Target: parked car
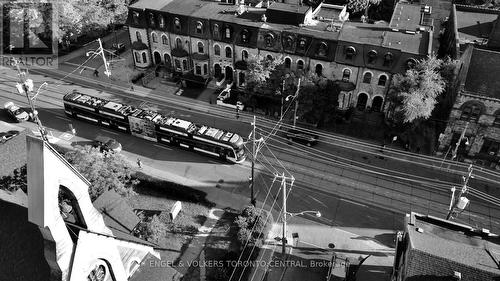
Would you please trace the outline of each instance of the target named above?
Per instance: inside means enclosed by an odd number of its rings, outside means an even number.
[[[114,139],[108,137],[102,136],[97,136],[95,140],[93,146],[94,147],[99,148],[101,152],[111,152],[118,153],[122,150],[122,146],[119,142]]]
[[[19,135],[20,132],[15,130],[11,130],[11,131],[4,132],[0,132],[0,142],[3,143],[4,143],[9,140],[13,138],[18,135]]]
[[[123,43],[113,43],[111,48],[111,52],[112,52],[116,55],[118,55],[124,52],[125,50],[125,44]]]
[[[224,89],[219,93],[217,97],[216,104],[232,108],[237,109],[241,111],[245,108],[244,104],[238,100],[238,98],[239,92],[231,89],[229,88],[225,88],[227,89]]]
[[[4,107],[12,118],[14,118],[17,122],[28,121],[30,117],[28,113],[12,102],[8,102],[4,104]]]
[[[319,136],[315,134],[308,132],[303,131],[296,129],[291,129],[287,131],[285,135],[288,141],[292,141],[310,146],[314,145],[318,142]]]

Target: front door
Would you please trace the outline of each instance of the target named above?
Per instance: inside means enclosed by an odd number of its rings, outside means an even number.
[[[232,81],[233,79],[233,69],[229,66],[228,65],[225,69],[225,75],[227,82]]]
[[[358,95],[357,106],[356,104],[357,109],[362,111],[365,110],[367,104],[367,100],[368,98],[367,94],[363,93],[362,93]]]

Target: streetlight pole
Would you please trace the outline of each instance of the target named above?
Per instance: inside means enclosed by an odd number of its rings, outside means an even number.
[[[37,125],[41,135],[42,140],[48,142],[47,135],[46,131],[38,117],[38,113],[35,109],[33,104],[33,100],[38,94],[42,86],[47,85],[47,83],[43,83],[38,89],[36,94],[31,99],[30,95],[33,90],[33,81],[26,78],[26,72],[22,72],[19,65],[18,61],[14,59],[14,61],[17,71],[18,71],[19,81],[16,86],[17,89],[20,94],[25,94],[29,104],[31,111],[33,114],[33,118]]]
[[[286,237],[286,213],[287,215],[286,206],[286,199],[287,201],[286,195],[287,197],[286,190],[286,178],[283,172],[282,181],[282,192],[283,204],[282,202],[283,207],[282,212],[283,210],[282,223],[282,251],[283,259],[285,259],[286,249],[287,240]]]
[[[295,106],[294,113],[293,126],[295,129],[297,117],[298,103],[298,98],[300,87],[301,82],[301,78],[299,78],[298,81],[297,90],[295,96]]]
[[[252,126],[253,124],[252,135],[252,156],[251,171],[251,175],[249,179],[250,183],[251,195],[251,203],[255,208],[256,204],[256,201],[254,197],[254,175],[255,161],[256,153],[255,149],[256,135],[256,119],[255,114],[253,117],[253,121]]]
[[[464,183],[460,192],[456,199],[454,197],[455,188],[452,188],[453,195],[452,196],[452,200],[453,202],[450,208],[446,218],[447,220],[451,220],[450,219],[454,210],[457,206],[463,195],[467,190],[467,185],[470,178],[473,178],[472,174],[473,170],[473,168],[472,163],[467,170],[469,171],[466,177],[464,177]]]

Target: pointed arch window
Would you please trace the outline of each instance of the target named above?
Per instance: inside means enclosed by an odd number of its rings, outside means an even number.
[[[154,32],[152,32],[151,37],[152,37],[152,41],[153,43],[157,43],[158,41],[158,37],[156,33]]]
[[[385,86],[387,82],[387,77],[386,75],[382,75],[379,77],[378,84],[380,86]]]
[[[363,83],[370,84],[371,82],[372,77],[372,73],[368,72],[366,72],[363,77]]]
[[[164,33],[162,36],[162,44],[167,45],[168,45],[168,38]]]
[[[303,70],[304,68],[304,61],[302,60],[298,60],[297,63],[297,70]]]
[[[291,67],[291,59],[287,57],[286,59],[285,57],[284,64],[284,65],[286,69],[290,69]]]
[[[232,58],[232,51],[231,47],[227,46],[225,49],[225,54],[226,58]]]
[[[220,56],[221,54],[221,50],[219,45],[215,45],[214,48],[214,53],[216,56]]]
[[[249,51],[243,50],[242,53],[242,60],[244,61],[248,60],[249,55],[248,52]]]

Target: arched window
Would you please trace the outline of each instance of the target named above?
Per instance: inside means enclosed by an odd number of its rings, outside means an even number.
[[[142,55],[143,63],[147,63],[147,57],[146,52],[143,52]]]
[[[232,50],[228,45],[225,49],[225,54],[226,58],[232,58]]]
[[[135,11],[134,11],[132,15],[133,21],[135,24],[139,24],[139,13]]]
[[[345,57],[347,60],[351,60],[355,57],[357,53],[355,48],[353,46],[349,46],[348,48],[347,46],[345,53]]]
[[[176,38],[176,48],[181,49],[183,48],[182,41],[180,38]]]
[[[298,49],[301,51],[305,51],[306,46],[306,42],[307,43],[305,39],[301,39],[299,40]]]
[[[349,69],[344,69],[343,72],[342,80],[347,81],[349,81],[351,73],[351,70]]]
[[[204,52],[204,44],[202,42],[198,42],[198,53],[203,54]]]
[[[162,44],[167,45],[168,45],[168,38],[164,33],[162,36]]]
[[[198,34],[202,34],[203,32],[203,23],[201,21],[197,21],[196,26],[196,33]]]
[[[286,69],[290,69],[291,67],[291,59],[287,57],[286,59],[285,57],[284,64],[284,65]]]
[[[371,82],[372,77],[372,73],[368,72],[366,72],[363,77],[363,83],[365,83],[370,84]]]
[[[174,21],[174,25],[176,30],[179,31],[181,30],[181,23],[179,18],[175,18]]]
[[[248,43],[250,38],[250,33],[247,29],[243,29],[241,37],[242,42],[244,43]]]
[[[382,75],[379,77],[378,84],[380,86],[385,86],[387,82],[387,77],[386,75]]]
[[[481,109],[480,105],[476,104],[471,104],[464,106],[462,109],[462,113],[460,117],[461,120],[470,121],[478,121],[479,118],[481,114]]]
[[[322,72],[323,68],[322,64],[320,64],[318,63],[315,68],[315,72],[317,76],[322,76]]]
[[[134,52],[135,61],[138,63],[142,63],[141,62],[140,54],[138,52]]]
[[[163,16],[159,16],[159,24],[160,28],[164,28],[165,26],[165,21]]]
[[[183,69],[184,71],[188,70],[187,60],[183,60],[182,63]]]
[[[197,64],[195,67],[195,72],[197,75],[201,75],[202,68],[201,67],[201,66]]]
[[[154,32],[153,31],[151,35],[153,43],[157,43],[158,42],[158,38],[156,33]]]
[[[374,50],[370,50],[368,53],[368,64],[374,64],[377,58],[377,52]]]
[[[213,27],[213,34],[215,38],[219,38],[220,37],[219,26],[218,24],[214,24]]]
[[[389,52],[387,52],[384,56],[384,61],[383,66],[387,66],[385,67],[391,66],[391,65],[393,61],[393,54]]]
[[[149,17],[150,26],[153,27],[155,26],[155,18],[153,14],[151,13],[150,12]]]
[[[242,51],[242,60],[245,61],[247,60],[249,55],[248,52],[249,51],[243,50]]]
[[[221,50],[219,45],[214,45],[214,53],[216,56],[220,56],[221,54]]]
[[[142,40],[141,33],[138,31],[136,31],[136,37],[138,42],[142,42]]]
[[[267,60],[268,60],[272,61],[274,59],[272,55],[268,55],[266,56]]]
[[[274,35],[272,33],[268,33],[265,37],[265,43],[266,47],[273,47],[274,43]]]
[[[415,67],[417,63],[417,60],[413,58],[411,58],[407,60],[406,63],[406,67],[407,69],[411,69]]]
[[[231,39],[231,34],[232,36],[231,32],[231,28],[230,27],[226,27],[225,30],[225,38],[227,39]]]
[[[327,48],[328,48],[326,43],[325,42],[321,42],[321,43],[318,49],[318,55],[321,56],[325,56],[327,52]]]
[[[303,70],[304,68],[304,62],[302,60],[298,60],[297,63],[297,70]]]
[[[203,67],[203,74],[206,75],[207,75],[208,71],[208,64],[204,64]]]

